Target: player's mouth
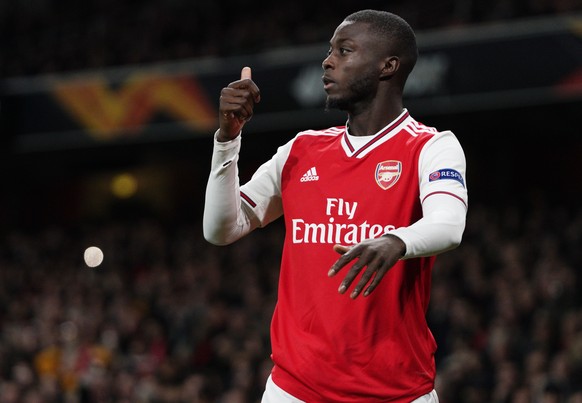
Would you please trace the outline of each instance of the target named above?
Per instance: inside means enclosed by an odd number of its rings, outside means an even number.
[[[322,78],[322,79],[324,86],[324,90],[326,90],[327,91],[335,82],[328,77],[324,75]]]

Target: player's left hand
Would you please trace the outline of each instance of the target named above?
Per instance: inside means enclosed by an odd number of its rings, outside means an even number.
[[[365,268],[360,280],[356,285],[350,294],[350,298],[355,299],[364,289],[364,296],[368,296],[377,286],[388,271],[405,253],[406,247],[403,241],[399,238],[393,235],[385,235],[381,237],[366,240],[354,246],[334,245],[334,251],[342,255],[335,263],[328,272],[328,276],[333,277],[344,267],[350,262],[357,258],[357,260],[348,271],[338,290],[339,294],[344,294],[350,286],[358,274]]]

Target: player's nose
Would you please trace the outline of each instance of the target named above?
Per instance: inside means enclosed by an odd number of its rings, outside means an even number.
[[[322,68],[325,70],[332,68],[333,68],[332,58],[332,54],[330,54],[323,60],[322,64]]]

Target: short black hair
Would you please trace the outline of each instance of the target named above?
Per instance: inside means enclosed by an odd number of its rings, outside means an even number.
[[[399,57],[405,72],[405,78],[412,70],[418,58],[418,49],[416,41],[416,36],[411,26],[401,17],[395,14],[386,11],[366,9],[352,13],[343,20],[349,22],[359,22],[368,24],[370,31],[382,38],[386,39],[389,47],[388,51]]]

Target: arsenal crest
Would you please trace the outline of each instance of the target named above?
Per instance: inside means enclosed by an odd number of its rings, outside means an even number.
[[[375,179],[377,183],[383,190],[387,190],[396,184],[400,177],[402,168],[402,164],[400,161],[392,160],[389,160],[378,163],[375,172]]]

